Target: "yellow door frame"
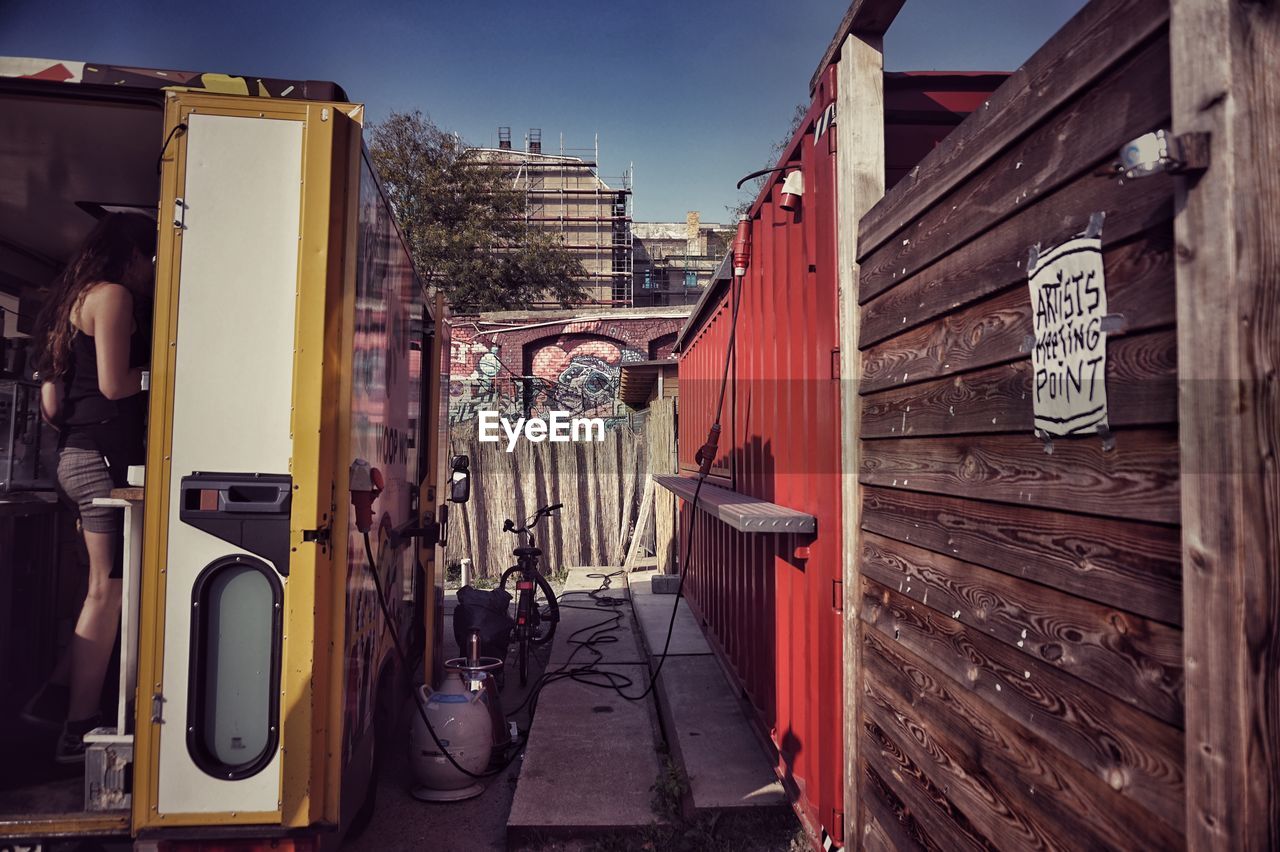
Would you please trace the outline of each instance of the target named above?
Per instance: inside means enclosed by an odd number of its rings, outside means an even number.
[[[162,174],[146,490],[133,805],[134,831],[183,826],[254,825],[294,827],[337,822],[338,749],[333,747],[335,726],[341,736],[343,584],[332,544],[304,539],[303,530],[346,529],[346,471],[335,463],[350,424],[342,416],[342,378],[350,358],[350,286],[354,269],[354,225],[353,178],[357,178],[361,109],[358,105],[257,99],[195,92],[169,92],[165,110],[165,134],[171,141],[164,155]],[[293,394],[291,471],[294,489],[290,527],[291,561],[284,601],[280,717],[281,787],[275,811],[178,814],[159,814],[159,747],[163,724],[153,716],[153,696],[163,695],[166,571],[169,513],[177,317],[182,245],[182,227],[165,221],[186,186],[186,143],[180,127],[192,113],[304,122]]]

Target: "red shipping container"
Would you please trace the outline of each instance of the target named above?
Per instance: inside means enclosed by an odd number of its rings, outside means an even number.
[[[752,702],[756,724],[774,746],[777,770],[815,844],[824,833],[837,843],[843,843],[842,631],[841,476],[837,250],[837,201],[834,73],[829,68],[815,91],[811,106],[749,214],[753,256],[742,279],[718,278],[695,309],[679,340],[679,451],[682,475],[694,480],[699,466],[694,454],[707,441],[728,361],[718,453],[706,482],[813,517],[813,533],[741,531],[699,507],[684,591],[713,644]],[[885,89],[887,183],[902,177],[1006,76],[933,74],[886,74]],[[784,180],[795,170],[803,177],[803,194],[794,212],[780,207]],[[680,540],[682,548],[691,514],[687,502],[682,507]],[[738,301],[737,331],[729,354],[735,296]]]

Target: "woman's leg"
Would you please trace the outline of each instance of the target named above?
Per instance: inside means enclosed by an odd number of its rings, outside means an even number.
[[[72,722],[89,719],[99,712],[103,682],[119,629],[121,605],[121,580],[110,576],[113,568],[116,533],[93,532],[86,530],[84,536],[89,556],[89,577],[88,592],[77,622],[70,650],[70,700],[68,718]]]

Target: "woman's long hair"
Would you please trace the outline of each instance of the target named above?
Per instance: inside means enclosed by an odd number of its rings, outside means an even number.
[[[145,215],[130,213],[109,213],[101,219],[87,237],[81,248],[49,290],[37,320],[39,352],[36,362],[44,379],[64,377],[70,367],[71,343],[74,331],[71,322],[72,313],[82,303],[91,286],[103,282],[121,283],[136,252],[145,257],[153,256],[156,245],[156,222]]]

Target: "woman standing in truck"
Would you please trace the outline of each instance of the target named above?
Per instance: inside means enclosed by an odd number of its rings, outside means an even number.
[[[77,507],[89,561],[88,589],[69,649],[46,685],[28,704],[23,716],[31,720],[63,725],[54,756],[59,763],[74,763],[84,759],[84,735],[100,724],[101,691],[120,623],[123,532],[120,510],[93,506],[93,500],[127,484],[127,468],[144,462],[146,403],[142,378],[150,356],[151,304],[154,286],[155,221],[143,215],[112,213],[101,219],[53,287],[38,319],[43,415],[61,430],[57,475],[60,489]]]

